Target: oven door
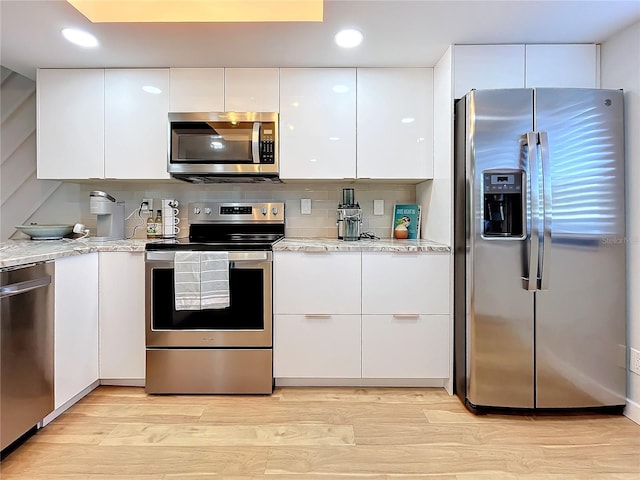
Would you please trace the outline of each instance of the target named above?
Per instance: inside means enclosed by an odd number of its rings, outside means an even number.
[[[230,306],[224,309],[184,310],[177,311],[175,307],[174,272],[174,251],[146,251],[146,269],[145,276],[146,288],[145,303],[146,347],[151,348],[174,347],[251,347],[272,348],[272,253],[268,251],[229,251],[229,282]]]

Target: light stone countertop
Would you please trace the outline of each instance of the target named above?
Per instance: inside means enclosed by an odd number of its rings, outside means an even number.
[[[0,243],[0,268],[12,267],[94,252],[144,252],[146,243],[154,240],[142,239],[130,239],[124,240],[102,241],[90,237],[85,239],[39,240],[11,240]],[[285,238],[274,244],[273,251],[326,252],[354,251],[367,252],[451,252],[449,246],[426,240],[400,240],[390,239],[346,241],[331,238]]]
[[[370,252],[390,252],[405,253],[428,252],[451,252],[450,246],[427,240],[399,240],[388,238],[379,239],[375,240],[371,239],[363,239],[356,241],[345,241],[334,238],[284,238],[276,243],[273,247],[274,251],[319,252],[339,252],[343,251]]]
[[[99,241],[90,237],[83,239],[37,240],[11,240],[0,243],[0,268],[10,267],[51,260],[82,254],[97,252],[144,252],[145,246],[150,240],[144,239],[136,239],[105,241]]]

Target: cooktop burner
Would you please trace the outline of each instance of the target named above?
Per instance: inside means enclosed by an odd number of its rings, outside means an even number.
[[[147,243],[145,249],[149,251],[166,250],[232,251],[245,250],[271,250],[274,243],[284,237],[284,203],[232,203],[207,202],[189,204],[189,238],[168,239]]]

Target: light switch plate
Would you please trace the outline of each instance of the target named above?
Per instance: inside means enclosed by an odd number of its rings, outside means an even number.
[[[301,203],[300,208],[302,216],[303,215],[310,215],[311,213],[311,199],[301,199]]]
[[[384,200],[374,200],[374,215],[384,215]]]

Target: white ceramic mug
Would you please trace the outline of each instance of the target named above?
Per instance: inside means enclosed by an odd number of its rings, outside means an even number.
[[[167,217],[170,216],[178,216],[179,212],[180,211],[176,208],[167,207],[163,207],[163,216]]]

